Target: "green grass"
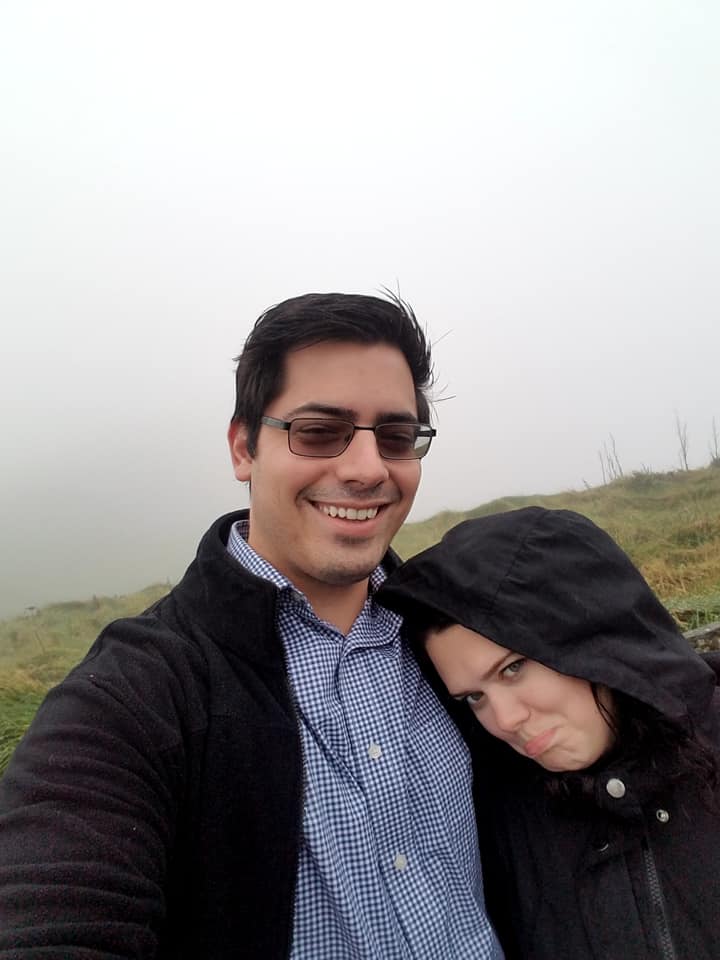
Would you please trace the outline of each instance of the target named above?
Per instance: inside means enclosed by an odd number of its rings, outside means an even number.
[[[402,557],[406,558],[433,544],[452,526],[465,519],[535,504],[553,508],[573,509],[590,517],[613,535],[634,560],[683,629],[691,629],[720,619],[720,469],[711,467],[701,470],[656,474],[643,471],[600,487],[551,495],[505,497],[464,512],[443,512],[421,523],[405,524],[393,544]],[[112,620],[139,613],[167,591],[168,585],[154,585],[132,595],[48,605],[26,616],[0,622],[0,772],[4,769],[12,749],[33,716],[47,689],[61,680],[82,657],[101,629]]]
[[[4,769],[16,744],[31,721],[46,692],[45,684],[33,680],[21,671],[0,672],[0,772]]]
[[[168,591],[168,584],[151,586],[138,593],[127,596],[95,598],[87,602],[70,602],[48,605],[26,616],[0,622],[0,774],[4,769],[15,746],[32,719],[47,690],[60,681],[83,656],[102,628],[112,620],[138,613]]]
[[[685,630],[720,619],[720,469],[709,467],[704,469],[660,474],[639,472],[601,487],[550,495],[522,496],[503,498],[465,512],[444,512],[420,523],[406,524],[397,535],[393,545],[403,558],[407,558],[436,542],[448,529],[462,520],[532,505],[574,510],[588,516],[611,534],[627,552]]]

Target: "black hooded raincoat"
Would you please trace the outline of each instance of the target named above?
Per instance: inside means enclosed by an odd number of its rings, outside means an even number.
[[[479,826],[487,904],[510,960],[646,960],[716,960],[720,955],[720,813],[705,798],[701,782],[670,777],[661,757],[642,757],[631,762],[601,760],[593,769],[593,796],[567,800],[548,795],[545,770],[486,733],[464,705],[461,709],[440,689],[472,747],[475,760]],[[714,749],[720,741],[719,655],[696,655],[629,559],[605,533],[578,513],[530,508],[462,523],[395,573],[383,588],[378,598],[422,626],[423,606],[555,670],[619,690],[655,708]]]

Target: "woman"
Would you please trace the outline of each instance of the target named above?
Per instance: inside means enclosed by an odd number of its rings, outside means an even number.
[[[479,831],[488,907],[509,958],[548,960],[608,958],[615,960],[716,960],[720,955],[720,795],[717,748],[720,741],[719,655],[697,656],[630,560],[606,533],[577,513],[530,508],[464,522],[389,578],[377,598],[404,615],[441,681],[437,686],[467,737],[475,760]]]

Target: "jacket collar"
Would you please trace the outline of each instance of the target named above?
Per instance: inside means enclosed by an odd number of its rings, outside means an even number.
[[[224,515],[214,522],[200,542],[196,557],[177,586],[171,591],[170,598],[179,619],[193,626],[193,630],[209,633],[215,642],[229,654],[268,670],[284,669],[284,655],[282,645],[275,628],[275,619],[278,590],[272,583],[251,573],[230,556],[226,548],[232,525],[237,521],[249,519],[249,510],[241,510]],[[385,570],[390,573],[400,565],[400,559],[390,549],[381,562]]]

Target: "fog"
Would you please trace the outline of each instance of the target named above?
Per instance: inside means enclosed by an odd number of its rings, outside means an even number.
[[[678,466],[677,416],[687,427],[690,466],[707,464],[714,416],[720,424],[719,353],[720,8],[710,0],[573,2],[316,2],[124,2],[6,0],[0,15],[0,81],[3,127],[0,150],[0,270],[2,455],[0,617],[46,602],[125,592],[181,575],[206,527],[221,513],[247,504],[247,494],[232,474],[224,437],[233,402],[233,361],[258,313],[274,302],[308,291],[376,292],[385,284],[410,301],[435,345],[438,432],[411,518],[420,520],[444,508],[465,509],[504,494],[553,492],[602,482],[599,452],[612,435],[624,470]]]

